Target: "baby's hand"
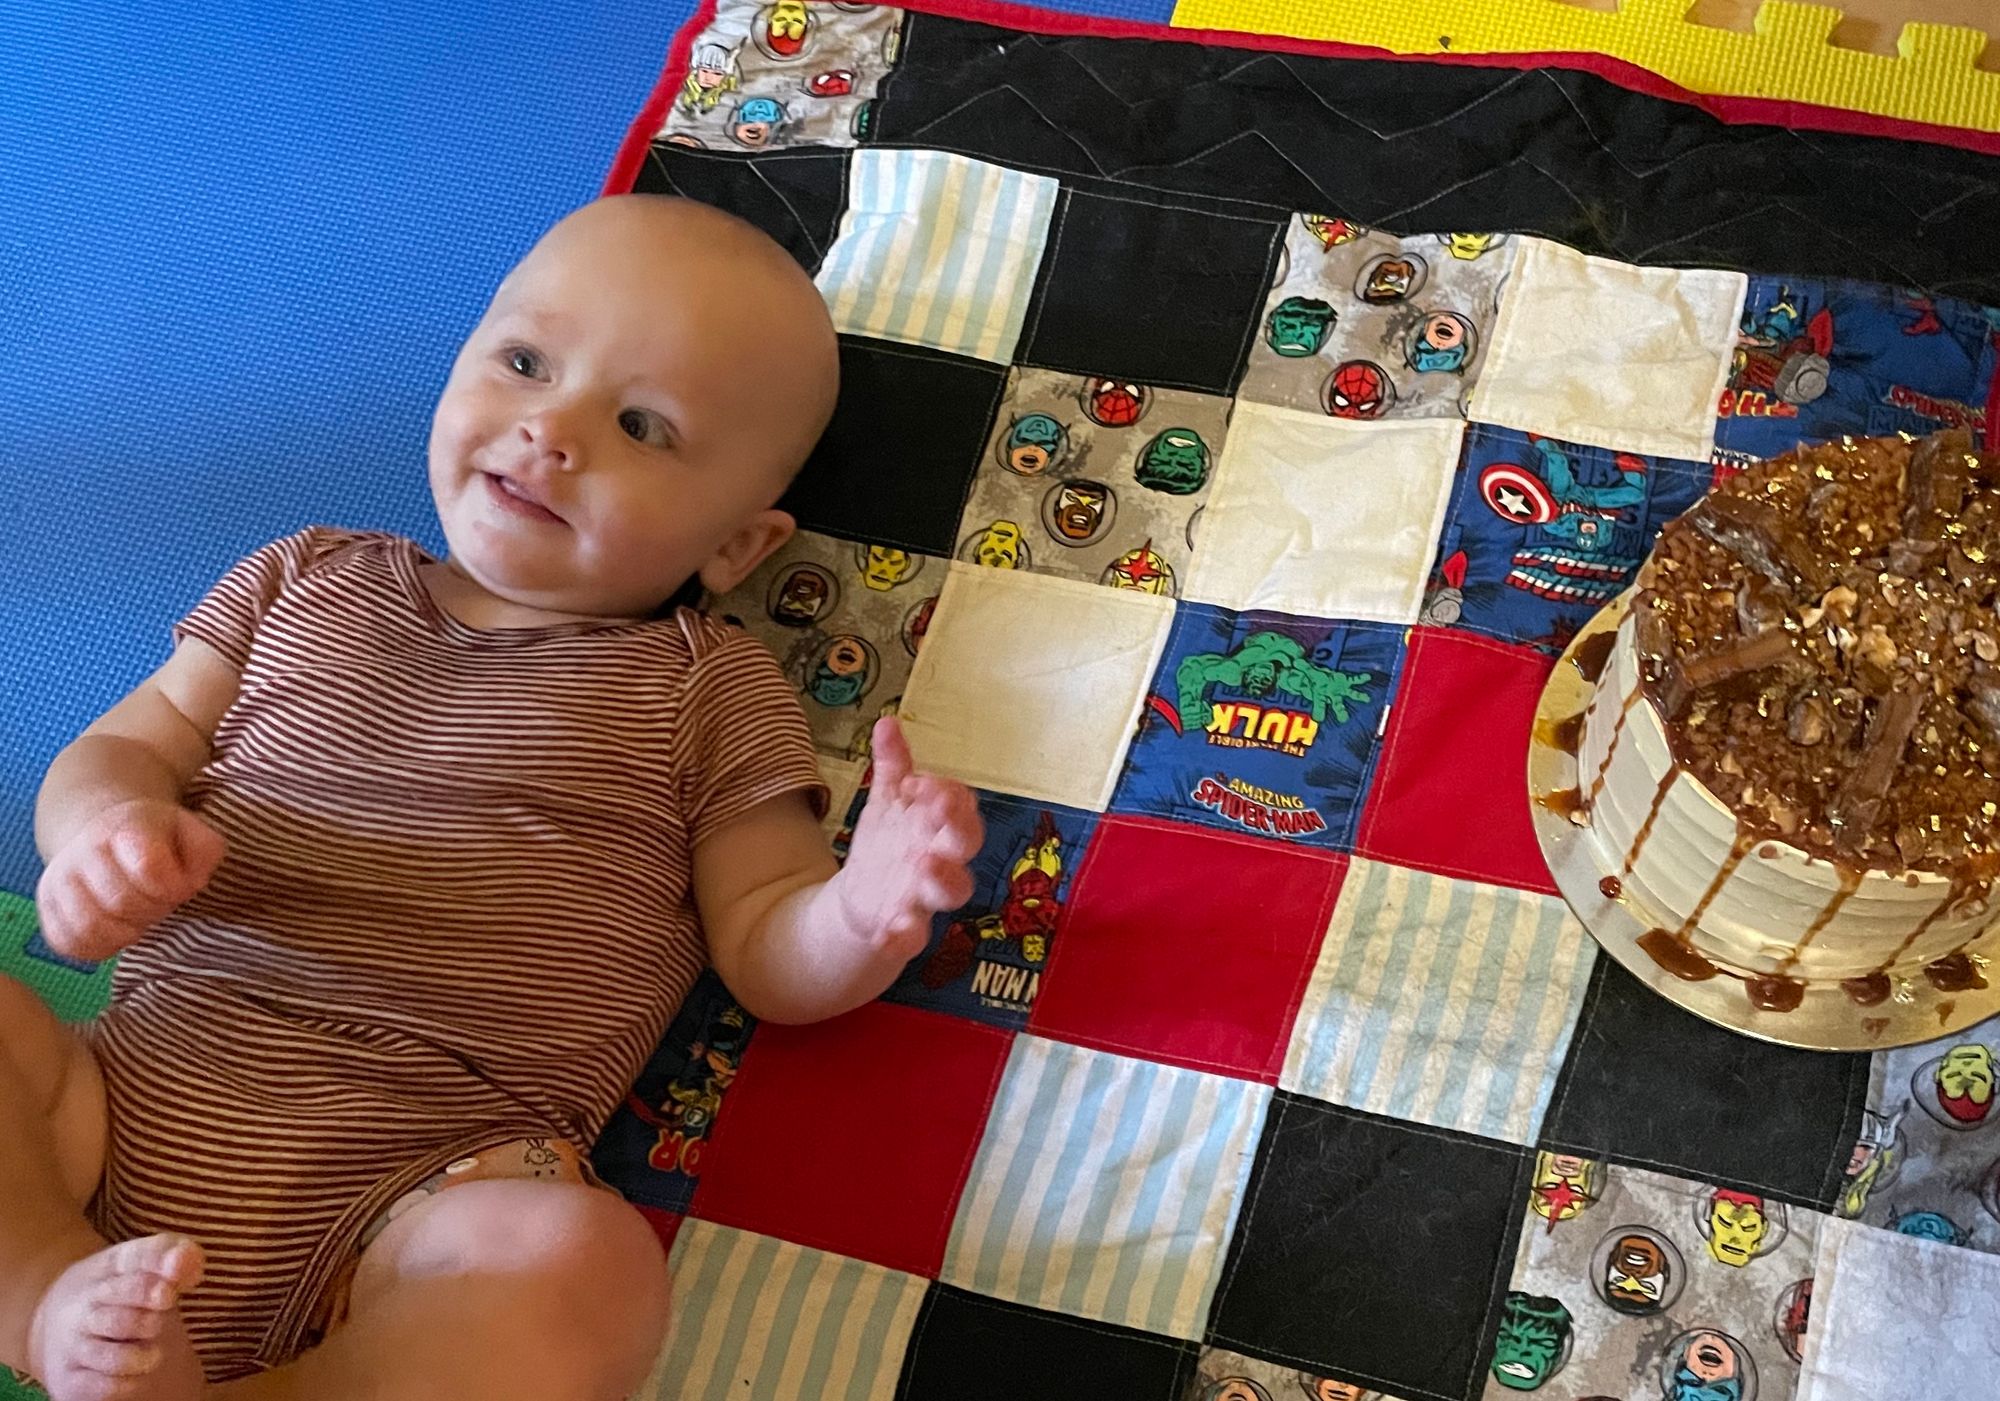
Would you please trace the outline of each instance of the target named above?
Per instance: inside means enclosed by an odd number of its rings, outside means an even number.
[[[225,841],[212,827],[184,807],[158,800],[142,799],[122,803],[97,815],[53,856],[40,882],[37,895],[42,935],[54,950],[68,957],[94,962],[109,958],[136,942],[150,927],[203,889],[224,856]]]
[[[843,907],[854,927],[878,949],[904,960],[917,956],[928,944],[932,914],[959,909],[972,895],[973,881],[966,864],[983,842],[983,827],[971,789],[955,781],[913,771],[911,754],[897,720],[887,717],[877,722],[872,734],[873,774],[868,799],[857,822],[847,861],[839,877]]]

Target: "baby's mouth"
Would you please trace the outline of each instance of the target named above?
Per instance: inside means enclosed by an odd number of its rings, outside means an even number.
[[[497,473],[482,471],[480,475],[487,494],[502,510],[528,520],[537,520],[546,523],[566,524],[563,517],[548,507],[534,491],[522,482]]]

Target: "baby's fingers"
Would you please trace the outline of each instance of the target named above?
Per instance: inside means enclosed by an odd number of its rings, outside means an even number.
[[[97,912],[116,921],[143,926],[149,925],[171,911],[176,901],[170,897],[159,896],[132,880],[108,842],[104,847],[81,854],[72,868],[75,880],[88,894]]]
[[[973,878],[962,861],[949,859],[937,853],[922,859],[916,887],[919,898],[929,911],[946,911],[958,909],[970,900],[974,887]]]

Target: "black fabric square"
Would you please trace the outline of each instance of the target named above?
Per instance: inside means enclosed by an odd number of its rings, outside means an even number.
[[[1362,1381],[1402,1397],[1458,1401],[1478,1392],[1490,1331],[1511,1267],[1533,1155],[1524,1148],[1362,1113],[1280,1091],[1274,1097],[1211,1317],[1208,1341],[1246,1353]]]
[[[1005,383],[1007,368],[908,345],[841,336],[841,391],[832,423],[780,506],[794,515],[803,529],[944,557],[953,554],[960,515]]]
[[[790,251],[809,272],[816,272],[835,237],[845,207],[846,151],[817,149],[788,150],[752,157],[692,148],[669,142],[654,142],[634,183],[634,192],[680,195],[725,209],[764,230]]]
[[[1790,1049],[1717,1027],[1669,1003],[1610,958],[1599,957],[1545,1122],[1542,1146],[1658,1169],[1712,1184],[1756,1191],[1798,1205],[1827,1209],[1836,1202],[1870,1082],[1867,1054],[1838,1054]]]
[[[934,1283],[918,1316],[902,1374],[897,1401],[1074,1401],[1082,1395],[1112,1401],[1175,1401],[1195,1365],[1195,1345],[1144,1332],[1038,1310]]]
[[[1022,342],[1023,364],[1146,384],[1220,394],[1232,393],[1260,314],[1283,232],[1282,220],[1208,208],[1129,187],[1116,194],[1066,188],[1052,225],[1052,236]]]

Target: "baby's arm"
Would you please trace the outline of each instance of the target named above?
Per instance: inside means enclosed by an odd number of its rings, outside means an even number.
[[[874,777],[844,867],[836,867],[821,829],[801,795],[791,794],[765,802],[703,841],[695,850],[695,891],[713,962],[730,991],[753,1016],[776,1023],[803,1023],[838,1015],[878,996],[928,943],[932,914],[960,908],[973,892],[966,864],[981,846],[982,827],[971,791],[954,781],[914,772],[908,746],[895,719],[884,719],[874,728]]]
[[[59,954],[92,961],[107,958],[136,942],[149,928],[204,887],[223,855],[223,839],[179,802],[187,785],[207,760],[214,728],[237,696],[241,678],[236,668],[210,645],[192,637],[181,642],[165,665],[85,730],[52,764],[40,789],[35,816],[36,839],[47,866],[36,893],[43,936]]]

